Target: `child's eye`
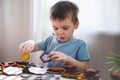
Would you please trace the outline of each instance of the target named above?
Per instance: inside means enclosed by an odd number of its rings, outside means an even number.
[[[63,27],[63,30],[68,30],[68,27]]]
[[[58,28],[54,28],[54,30],[58,30]]]

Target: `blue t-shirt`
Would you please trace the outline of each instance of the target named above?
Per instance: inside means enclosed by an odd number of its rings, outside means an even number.
[[[90,59],[88,50],[85,42],[82,40],[75,38],[72,39],[65,42],[62,42],[59,40],[53,35],[51,36],[50,36],[41,41],[36,44],[38,44],[38,48],[41,50],[49,52],[58,51],[65,53],[65,54],[70,56],[75,59],[79,61],[83,61],[88,60]],[[47,67],[58,66],[62,67],[63,66],[66,64],[60,61],[58,62],[51,61],[47,63]]]

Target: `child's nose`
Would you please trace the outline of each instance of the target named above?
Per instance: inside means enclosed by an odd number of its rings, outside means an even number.
[[[63,30],[58,30],[58,34],[62,35],[64,33]]]

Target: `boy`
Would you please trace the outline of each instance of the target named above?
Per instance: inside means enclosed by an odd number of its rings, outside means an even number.
[[[89,55],[85,42],[79,39],[75,38],[74,38],[73,34],[75,29],[77,29],[79,24],[78,15],[78,7],[73,3],[69,1],[59,1],[59,2],[52,6],[50,10],[50,20],[51,20],[54,33],[54,35],[52,35],[37,43],[32,40],[29,40],[23,43],[19,46],[19,49],[20,53],[32,52],[40,50],[49,52],[48,57],[53,60],[47,63],[47,67],[58,66],[62,67],[63,66],[67,63],[72,64],[70,65],[76,66],[79,71],[83,71],[83,70],[88,68],[89,66]]]

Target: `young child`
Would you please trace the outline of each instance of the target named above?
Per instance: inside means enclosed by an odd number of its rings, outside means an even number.
[[[78,7],[73,3],[69,1],[60,1],[51,7],[50,12],[50,20],[51,20],[54,33],[54,35],[52,35],[39,42],[36,42],[32,40],[29,40],[23,43],[19,46],[19,49],[20,53],[33,52],[40,50],[49,52],[48,57],[53,60],[47,63],[47,67],[58,66],[62,67],[63,66],[67,63],[72,64],[70,65],[76,66],[78,70],[83,71],[83,70],[88,68],[89,66],[89,55],[88,50],[86,44],[83,40],[78,39],[73,36],[74,30],[78,28],[79,24],[78,15]]]

